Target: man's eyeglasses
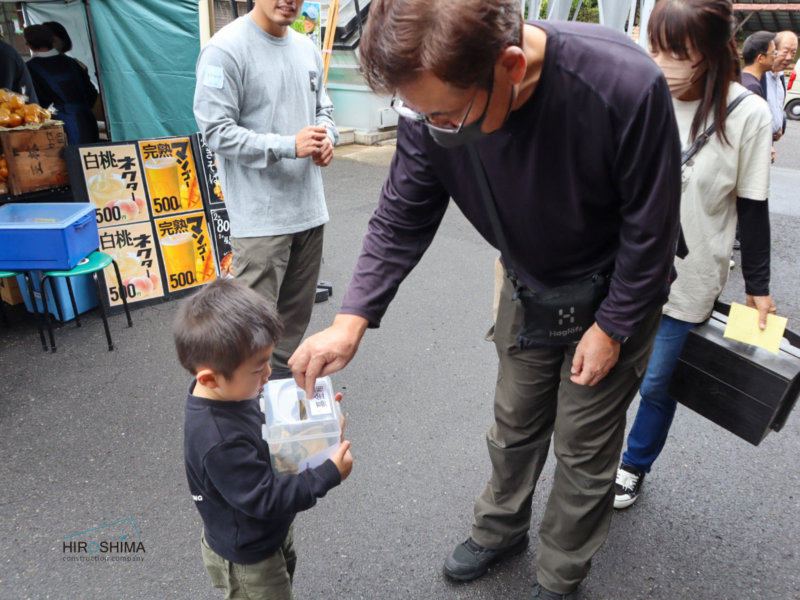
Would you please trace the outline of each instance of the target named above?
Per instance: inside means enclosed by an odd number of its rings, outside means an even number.
[[[450,124],[434,122],[429,115],[420,112],[413,109],[408,106],[399,98],[395,94],[392,98],[390,106],[398,115],[414,121],[423,123],[434,129],[450,133],[458,133],[462,130],[471,111],[480,89],[480,86],[475,92],[460,123],[456,126]],[[487,110],[493,89],[493,79],[490,79],[487,101]]]
[[[466,111],[466,112],[458,125],[453,125],[445,123],[436,123],[432,121],[430,116],[415,110],[405,105],[403,101],[395,95],[392,98],[390,106],[398,115],[414,121],[423,123],[430,127],[443,131],[457,133],[461,131],[471,110],[478,93],[477,89]]]

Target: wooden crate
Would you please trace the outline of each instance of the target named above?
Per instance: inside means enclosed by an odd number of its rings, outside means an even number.
[[[15,195],[69,185],[69,177],[63,155],[67,140],[62,126],[58,125],[35,130],[25,129],[0,131],[0,146],[7,162],[9,174],[8,188],[11,194]]]

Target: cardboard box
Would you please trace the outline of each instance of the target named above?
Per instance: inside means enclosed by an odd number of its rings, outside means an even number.
[[[8,277],[6,278],[0,278],[0,297],[3,301],[12,306],[23,302],[23,299],[19,285],[16,277]]]

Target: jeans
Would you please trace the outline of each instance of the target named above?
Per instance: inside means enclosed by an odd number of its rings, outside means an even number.
[[[676,401],[667,396],[668,387],[688,333],[696,324],[678,320],[664,314],[655,340],[655,344],[640,391],[641,398],[639,408],[632,428],[628,436],[628,450],[623,454],[622,462],[640,471],[650,472],[652,466],[664,447],[674,416],[677,405]]]

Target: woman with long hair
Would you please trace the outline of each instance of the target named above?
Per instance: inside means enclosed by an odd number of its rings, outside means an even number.
[[[669,85],[684,153],[714,124],[715,132],[682,168],[681,223],[690,254],[676,260],[677,279],[673,283],[647,371],[640,389],[641,400],[617,477],[614,508],[632,506],[641,492],[643,480],[664,447],[676,409],[676,401],[667,396],[667,389],[687,335],[693,327],[707,319],[727,280],[738,215],[741,233],[742,270],[745,281],[746,304],[759,310],[761,328],[765,327],[767,314],[777,312],[769,293],[770,263],[770,233],[768,204],[772,135],[770,110],[763,99],[748,92],[738,81],[740,68],[731,0],[660,0],[653,11],[647,28],[651,55],[662,70]]]

